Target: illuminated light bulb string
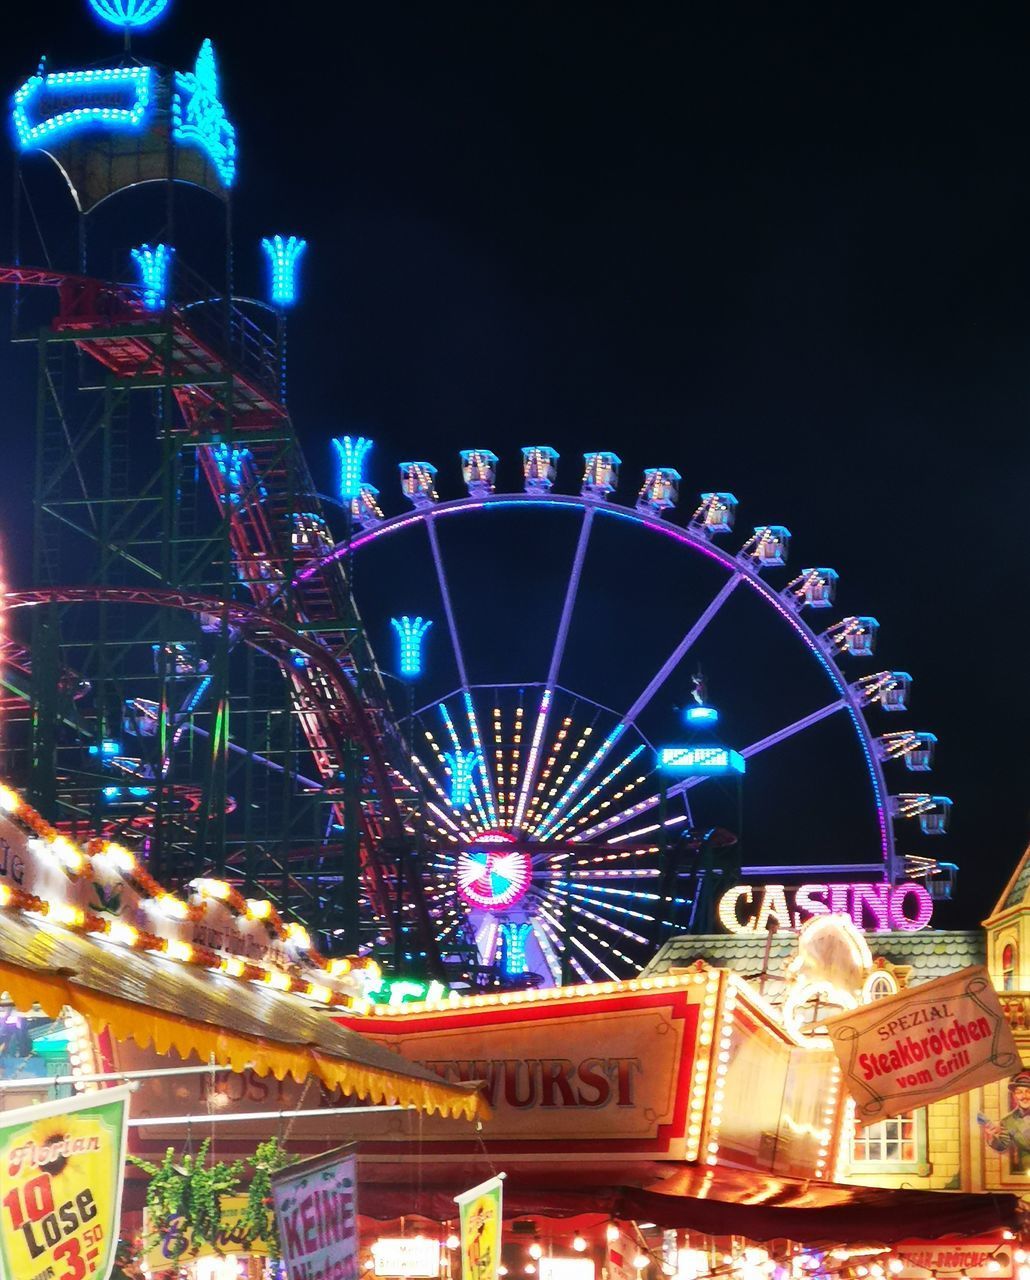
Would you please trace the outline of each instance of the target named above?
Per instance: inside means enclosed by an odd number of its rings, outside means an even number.
[[[685,1231],[685,1246],[679,1247],[680,1232],[676,1232],[677,1242],[675,1263],[647,1240],[639,1223],[611,1221],[606,1226],[604,1240],[609,1248],[622,1244],[634,1251],[631,1264],[640,1277],[652,1267],[656,1275],[694,1280],[888,1280],[906,1269],[904,1259],[885,1246],[813,1248],[788,1240],[775,1250],[747,1240],[734,1244],[732,1253],[721,1251],[716,1238]],[[559,1258],[552,1243],[545,1249],[538,1240],[526,1246],[521,1273],[534,1276],[545,1254]],[[460,1238],[453,1229],[453,1222],[437,1222],[436,1238],[440,1248],[452,1252],[460,1248]],[[928,1280],[969,1280],[962,1270],[939,1269],[926,1273]],[[586,1253],[591,1243],[578,1233],[568,1243],[574,1254]],[[992,1255],[985,1264],[988,1271],[1001,1271],[1001,1263]],[[1014,1233],[1004,1232],[1005,1240],[995,1248],[994,1253],[1009,1246]],[[372,1271],[375,1264],[372,1255],[363,1262],[364,1271]],[[497,1270],[502,1277],[510,1274],[510,1268],[502,1263]],[[1021,1274],[1028,1268],[1020,1266],[1017,1280],[1030,1280],[1030,1275]],[[1026,1255],[1016,1249],[1013,1256],[1017,1263]]]
[[[47,73],[42,70],[25,82],[14,94],[12,117],[19,148],[23,150],[41,146],[45,142],[88,128],[101,128],[111,131],[138,131],[144,127],[153,95],[154,74],[152,68],[144,66]],[[41,99],[52,97],[56,103],[69,95],[68,104],[62,111],[51,108],[51,114],[36,118]],[[124,96],[125,106],[111,106],[110,100],[113,92]],[[94,94],[98,100],[91,105]]]
[[[331,980],[359,969],[373,982],[381,975],[374,961],[353,957],[327,961],[311,944],[310,936],[300,926],[284,924],[272,903],[266,900],[246,900],[226,882],[204,879],[194,883],[200,902],[187,902],[166,891],[137,862],[129,850],[107,839],[93,839],[84,852],[63,836],[14,791],[0,783],[0,811],[33,833],[32,852],[53,859],[70,877],[96,881],[98,868],[104,862],[167,920],[199,922],[206,914],[205,898],[224,902],[236,915],[264,922],[271,936],[302,951],[308,970],[320,970]],[[181,963],[217,971],[237,980],[264,984],[278,990],[299,994],[320,1004],[362,1013],[369,1011],[368,1000],[333,989],[324,981],[285,971],[273,962],[252,963],[198,944],[141,930],[121,919],[99,915],[62,900],[47,900],[0,882],[0,910],[20,912],[78,932],[103,937],[118,946],[161,954]]]
[[[685,1275],[688,1280],[853,1280],[888,1280],[906,1269],[905,1261],[888,1246],[840,1246],[823,1250],[807,1248],[799,1243],[787,1241],[786,1248],[771,1252],[764,1245],[744,1244],[737,1253],[720,1253],[715,1239],[707,1236],[693,1240],[687,1232],[687,1247],[676,1252],[689,1254],[695,1262],[684,1270],[668,1261],[646,1240],[638,1224],[632,1222],[632,1243],[638,1250],[633,1266],[640,1274],[652,1265],[663,1276]],[[986,1261],[988,1272],[1001,1272],[1002,1264],[996,1256],[1000,1250],[1010,1248],[1015,1233],[1007,1230]],[[939,1268],[926,1272],[927,1280],[970,1280],[962,1269]],[[626,1237],[623,1226],[613,1221],[605,1229],[609,1246]],[[1020,1265],[1017,1269],[1018,1280],[1030,1280],[1030,1266]],[[1026,1262],[1025,1250],[1015,1249],[1012,1257],[1017,1264]]]
[[[514,822],[516,800],[530,766],[527,727],[538,723],[537,711],[520,695],[513,706],[501,690],[489,690],[489,706],[468,708],[464,690],[417,712],[416,735],[429,749],[414,755],[414,768],[437,813],[445,805],[449,819],[427,868],[426,893],[439,917],[438,942],[446,949],[467,919],[481,938],[483,962],[492,963],[498,954],[499,931],[482,932],[478,912],[516,911],[511,923],[531,926],[511,933],[502,961],[511,978],[527,972],[542,972],[547,982],[615,980],[639,968],[638,957],[649,947],[656,914],[672,923],[671,912],[684,904],[680,897],[663,908],[659,888],[661,843],[653,842],[630,848],[573,843],[585,825],[624,808],[648,779],[643,744],[635,744],[567,805],[544,842],[538,838],[545,821],[604,735],[589,723],[581,728],[558,705],[554,732],[538,741],[538,768],[521,825]],[[491,730],[486,762],[475,749],[472,726],[485,719]],[[484,775],[489,773],[496,787],[497,805],[492,813]],[[471,690],[468,701],[484,697],[487,691]],[[559,703],[568,696],[558,688],[553,696]],[[443,731],[441,743],[434,722],[438,716]]]

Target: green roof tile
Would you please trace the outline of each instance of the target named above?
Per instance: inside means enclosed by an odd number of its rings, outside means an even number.
[[[1021,869],[1002,905],[1001,911],[1023,903],[1027,890],[1030,885],[1030,858],[1027,858],[1026,862]]]
[[[883,956],[890,964],[912,966],[910,982],[914,984],[971,966],[986,963],[986,940],[980,931],[924,931],[917,932],[889,932],[866,936],[873,956]],[[715,967],[728,968],[744,976],[755,977],[761,974],[767,939],[764,935],[691,935],[670,939],[644,970],[644,975],[661,975],[700,959]],[[769,975],[778,975],[796,952],[797,935],[792,932],[774,935],[769,950]]]

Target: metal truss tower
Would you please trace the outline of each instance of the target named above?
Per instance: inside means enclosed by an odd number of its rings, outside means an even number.
[[[275,899],[281,911],[318,931],[327,950],[379,945],[389,955],[397,922],[406,919],[411,962],[435,970],[434,936],[417,876],[404,877],[416,804],[386,763],[407,751],[381,713],[385,693],[351,596],[344,561],[314,568],[335,541],[285,406],[283,297],[273,287],[273,306],[233,296],[230,202],[236,143],[218,96],[213,50],[206,41],[193,73],[123,63],[103,71],[36,74],[16,96],[16,132],[24,152],[45,146],[67,180],[78,214],[78,261],[67,271],[27,268],[17,230],[14,265],[0,270],[0,282],[15,286],[15,340],[35,347],[37,370],[32,584],[14,595],[2,662],[8,772],[26,783],[33,802],[54,825],[81,841],[112,834],[141,852],[154,876],[171,887],[211,874]],[[172,254],[179,202],[186,186],[208,190],[225,210],[224,279],[213,287]],[[137,109],[144,131],[65,126],[66,114]],[[140,280],[128,285],[99,278],[93,263],[117,261],[129,276],[134,259]],[[31,197],[30,175],[19,173],[14,227],[26,226]],[[164,192],[155,217],[137,187]],[[126,224],[134,228],[132,255],[123,245]]]

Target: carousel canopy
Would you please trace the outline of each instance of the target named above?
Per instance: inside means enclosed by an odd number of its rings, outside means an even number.
[[[67,1006],[81,1014],[95,1032],[107,1027],[113,1036],[164,1053],[173,1048],[184,1059],[194,1054],[241,1071],[249,1066],[259,1074],[301,1080],[313,1075],[331,1088],[375,1103],[398,1104],[454,1117],[476,1118],[486,1108],[473,1085],[451,1084],[337,1023],[298,996],[261,984],[240,982],[219,973],[193,968],[148,952],[129,952],[37,918],[0,912],[0,988],[23,1013],[37,1005],[54,1018]]]

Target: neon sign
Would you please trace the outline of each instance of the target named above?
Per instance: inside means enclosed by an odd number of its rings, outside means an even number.
[[[930,924],[933,907],[932,898],[924,885],[908,881],[892,886],[886,882],[856,883],[810,883],[791,887],[783,884],[737,885],[723,895],[719,903],[719,918],[724,928],[733,933],[767,933],[770,928],[796,930],[810,917],[835,914],[848,916],[860,931],[878,933],[893,931],[917,932]]]
[[[366,993],[372,1003],[396,1007],[404,1004],[415,1003],[434,1003],[443,1000],[449,993],[449,989],[442,983],[436,980],[428,981],[400,976],[393,977],[381,977],[377,984],[368,988]]]
[[[219,83],[213,47],[209,39],[205,39],[199,52],[194,73],[175,72],[171,111],[173,136],[178,143],[194,145],[208,155],[225,187],[232,186],[236,173],[236,136],[234,126],[229,122],[219,96]]]
[[[146,123],[152,96],[153,71],[144,65],[121,68],[95,69],[70,72],[38,73],[23,84],[13,96],[13,122],[19,147],[23,150],[40,146],[47,140],[91,127],[110,129],[140,130]]]
[[[740,753],[721,746],[706,746],[662,747],[659,752],[659,768],[666,773],[676,773],[690,776],[711,775],[744,774],[747,765]]]

